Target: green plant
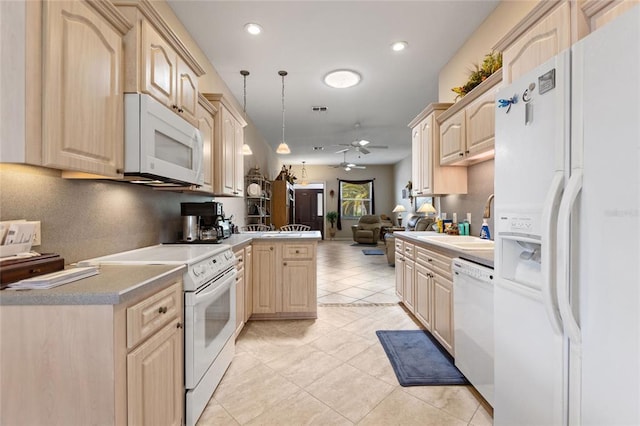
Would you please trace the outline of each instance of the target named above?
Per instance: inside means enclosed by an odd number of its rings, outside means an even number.
[[[502,67],[502,53],[498,52],[491,52],[485,55],[483,62],[481,66],[475,65],[474,64],[475,70],[472,70],[467,83],[459,87],[455,87],[450,90],[454,91],[457,95],[456,99],[463,97],[487,78]]]
[[[336,211],[330,211],[329,213],[328,211],[325,217],[330,222],[331,226],[332,227],[333,227],[335,222],[336,222],[338,215]]]

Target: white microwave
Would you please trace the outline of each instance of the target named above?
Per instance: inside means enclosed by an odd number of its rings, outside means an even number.
[[[125,128],[125,167],[124,174],[127,181],[158,186],[179,186],[200,185],[204,183],[203,166],[203,141],[198,129],[149,95],[133,93],[124,95]]]

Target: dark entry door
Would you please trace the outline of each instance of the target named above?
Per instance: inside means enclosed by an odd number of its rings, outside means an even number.
[[[296,223],[308,225],[311,227],[311,230],[319,230],[323,235],[323,215],[323,189],[295,189],[295,213]]]

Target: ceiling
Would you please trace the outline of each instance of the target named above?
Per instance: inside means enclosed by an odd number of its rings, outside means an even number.
[[[243,103],[243,78],[239,70],[249,70],[246,82],[246,113],[274,151],[282,139],[282,78],[277,71],[285,69],[285,139],[292,152],[281,159],[288,164],[338,165],[345,159],[338,145],[362,139],[370,141],[370,145],[384,145],[389,149],[371,149],[368,155],[351,149],[346,155],[346,160],[360,165],[393,164],[410,155],[410,131],[407,125],[427,104],[438,101],[438,74],[441,69],[498,4],[499,0],[443,1],[233,1],[167,0],[170,6],[204,52],[239,102]],[[324,84],[323,79],[328,72],[344,68],[356,70],[363,76],[360,85],[345,89],[335,89]],[[243,28],[250,21],[263,27],[262,35],[251,36]],[[395,41],[407,41],[408,49],[395,53],[390,47]],[[313,112],[313,106],[327,107],[327,112]],[[325,147],[317,151],[312,147]]]

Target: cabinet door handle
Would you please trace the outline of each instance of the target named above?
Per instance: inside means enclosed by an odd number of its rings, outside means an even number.
[[[179,108],[178,111],[179,113],[183,113],[185,111],[181,108]]]
[[[182,322],[181,324],[179,321],[176,325],[176,328],[180,329],[183,328]]]
[[[274,248],[272,247],[270,247],[270,249],[272,252]]]
[[[432,258],[428,258],[427,260],[428,262],[432,262],[433,259]]]
[[[287,262],[283,262],[283,266],[287,266]]]
[[[177,108],[178,110],[178,106],[175,104],[173,104],[172,107],[172,109],[176,110]]]
[[[458,155],[461,157],[464,156],[464,153],[460,152]]]
[[[468,154],[471,152],[468,150],[466,150],[465,153]]]

